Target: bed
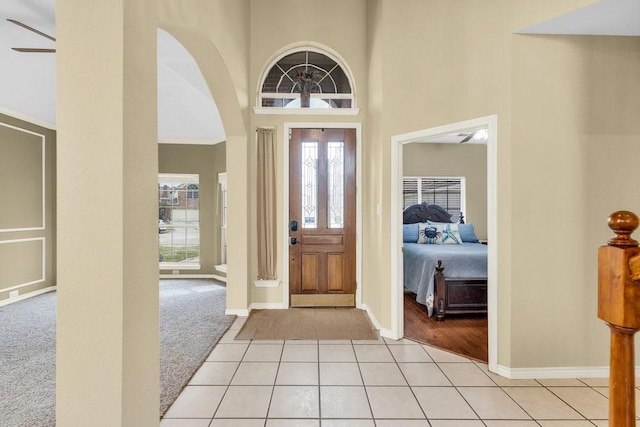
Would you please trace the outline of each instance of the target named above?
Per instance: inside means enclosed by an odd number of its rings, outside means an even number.
[[[448,314],[473,313],[487,313],[487,245],[479,242],[472,224],[454,224],[451,220],[451,215],[439,206],[422,204],[408,207],[403,214],[403,248],[404,288],[416,294],[416,301],[426,306],[429,315],[441,320]]]

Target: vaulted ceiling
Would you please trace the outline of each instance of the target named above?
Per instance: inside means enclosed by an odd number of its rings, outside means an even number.
[[[12,47],[31,48],[55,48],[55,42],[7,20],[15,20],[55,38],[55,0],[1,0],[0,5],[0,91],[0,113],[4,112],[50,128],[55,128],[56,119],[55,108],[55,53],[28,53],[13,51]],[[213,144],[225,140],[225,134],[218,110],[195,60],[178,41],[165,31],[158,29],[158,133],[161,142],[191,143],[206,143]]]
[[[0,7],[0,112],[7,113],[55,129],[55,53],[24,53],[13,51],[11,47],[55,48],[55,42],[6,20],[14,19],[49,35],[55,37],[55,0],[1,0]],[[216,105],[197,65],[189,53],[168,33],[158,30],[158,114],[159,140],[166,142],[178,142],[215,143],[224,140],[225,134]],[[601,0],[574,11],[524,29],[519,32],[533,34],[583,34],[640,36],[640,0]]]

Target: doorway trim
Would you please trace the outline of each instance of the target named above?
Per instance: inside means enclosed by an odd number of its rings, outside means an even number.
[[[324,128],[336,128],[355,129],[356,135],[356,284],[355,303],[357,308],[361,308],[362,304],[362,219],[362,197],[361,193],[362,169],[362,134],[361,123],[347,122],[284,122],[283,135],[284,141],[282,153],[283,165],[282,229],[283,259],[282,269],[283,287],[283,308],[289,308],[290,301],[289,294],[289,200],[289,138],[291,130],[297,128],[307,129]],[[372,318],[373,323],[377,324],[376,320]]]
[[[487,218],[488,258],[488,362],[489,370],[497,373],[498,365],[498,285],[497,274],[498,270],[497,247],[498,242],[497,197],[497,115],[492,115],[413,132],[392,136],[391,141],[391,204],[390,208],[391,230],[391,274],[392,282],[397,284],[391,288],[391,331],[394,339],[401,339],[404,334],[403,269],[402,258],[402,231],[401,210],[397,207],[402,206],[403,144],[425,142],[426,139],[442,135],[482,128],[488,129],[487,150]]]

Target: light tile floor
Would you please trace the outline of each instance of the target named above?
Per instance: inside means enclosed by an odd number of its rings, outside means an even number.
[[[159,423],[161,427],[393,427],[529,427],[533,426],[560,427],[607,426],[608,390],[606,379],[509,380],[489,372],[486,365],[459,356],[408,340],[346,341],[235,341],[234,337],[247,318],[238,318]]]

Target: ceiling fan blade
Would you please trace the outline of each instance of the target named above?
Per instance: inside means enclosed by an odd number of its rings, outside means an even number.
[[[56,51],[55,49],[35,48],[11,48],[14,50],[19,52],[28,53],[55,53]]]
[[[56,40],[55,38],[47,34],[33,28],[23,23],[16,20],[7,18],[7,21],[31,31],[44,37],[55,42]]]
[[[460,143],[465,143],[472,139],[475,134],[475,132],[472,132],[463,139]]]

